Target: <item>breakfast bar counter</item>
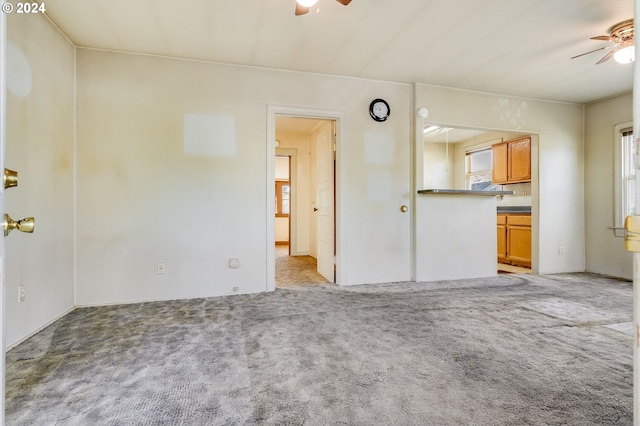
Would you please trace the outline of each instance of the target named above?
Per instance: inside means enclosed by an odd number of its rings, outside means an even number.
[[[430,281],[488,277],[497,275],[496,195],[512,194],[512,191],[477,191],[428,189],[419,191],[416,200],[416,260],[415,269],[416,281]]]

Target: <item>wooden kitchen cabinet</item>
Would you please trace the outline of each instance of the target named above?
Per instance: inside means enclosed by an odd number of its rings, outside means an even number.
[[[497,219],[497,228],[498,248],[497,252],[498,262],[508,264],[530,268],[531,266],[531,218],[530,214],[498,214]]]
[[[531,182],[531,137],[526,137],[493,145],[492,150],[493,161],[492,168],[492,183],[497,184],[503,184],[527,182]]]
[[[507,258],[511,264],[520,266],[531,267],[531,215],[509,215],[507,218]]]
[[[499,263],[508,263],[507,254],[507,229],[506,224],[507,214],[497,214],[497,255]]]
[[[492,146],[492,183],[497,184],[503,184],[508,182],[508,147],[507,142],[503,142]]]
[[[531,141],[530,137],[524,138],[508,142],[508,175],[509,182],[527,182],[531,181]]]

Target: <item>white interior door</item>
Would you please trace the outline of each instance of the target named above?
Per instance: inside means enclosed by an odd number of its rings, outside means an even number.
[[[5,163],[5,140],[6,118],[6,17],[4,13],[0,13],[0,18],[0,170],[4,171]],[[5,405],[4,401],[5,389],[5,363],[4,330],[5,326],[4,319],[4,305],[5,301],[4,290],[4,239],[0,235],[0,336],[0,342],[2,342],[2,356],[0,356],[0,395],[3,395],[0,399],[0,426],[4,424],[4,419]],[[4,185],[0,185],[0,215],[4,214],[5,210],[4,202],[5,198],[4,191]]]
[[[317,271],[329,281],[334,283],[334,163],[333,122],[326,122],[318,135],[317,142],[317,234]]]

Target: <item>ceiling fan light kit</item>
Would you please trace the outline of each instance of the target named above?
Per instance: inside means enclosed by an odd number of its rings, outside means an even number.
[[[614,60],[619,63],[623,64],[632,63],[635,59],[635,48],[633,44],[632,44],[617,50],[614,54]]]
[[[302,15],[308,13],[311,7],[318,3],[319,0],[296,0],[295,7],[296,5],[295,12],[296,16]],[[347,6],[352,0],[337,0],[341,5]]]
[[[603,47],[572,57],[573,59],[595,52],[608,49],[612,49],[595,64],[600,64],[607,61],[613,57],[615,61],[622,64],[626,64],[634,62],[635,58],[634,35],[634,29],[633,18],[617,24],[611,27],[608,31],[609,35],[591,37],[592,40],[597,40],[611,42],[616,44]]]

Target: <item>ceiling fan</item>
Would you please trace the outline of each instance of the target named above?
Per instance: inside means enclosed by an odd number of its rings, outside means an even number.
[[[607,61],[613,57],[618,63],[629,63],[633,62],[635,58],[634,41],[634,29],[633,18],[617,24],[611,27],[608,31],[609,35],[591,37],[592,40],[598,40],[612,42],[616,44],[603,47],[572,57],[573,59],[595,52],[608,49],[612,49],[595,64],[600,64]]]
[[[319,0],[296,0],[296,5],[295,14],[296,16],[305,14],[309,12],[311,6],[315,5]],[[336,0],[340,3],[346,7],[352,0]]]

